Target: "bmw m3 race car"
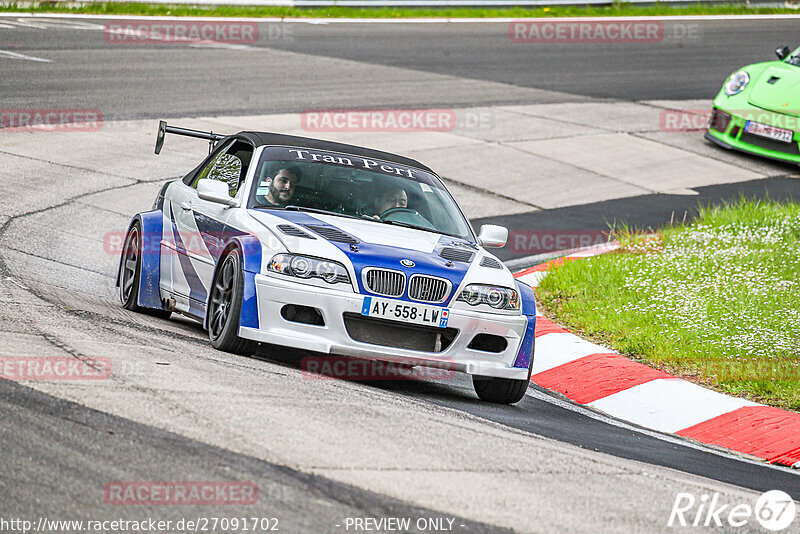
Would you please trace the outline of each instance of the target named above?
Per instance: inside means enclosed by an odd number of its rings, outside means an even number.
[[[477,395],[488,402],[513,403],[522,399],[528,386],[533,362],[536,305],[531,288],[517,282],[510,271],[485,248],[505,246],[509,232],[503,227],[484,224],[478,236],[436,173],[412,159],[356,146],[273,133],[243,132],[228,136],[169,126],[161,121],[155,151],[159,154],[167,132],[210,140],[210,155],[182,179],[164,184],[151,211],[136,214],[127,229],[117,280],[122,305],[127,309],[167,317],[174,311],[201,321],[215,349],[247,354],[260,342],[346,357],[386,361],[408,366],[437,367],[471,374]]]
[[[776,49],[778,60],[749,65],[734,73],[728,78],[714,101],[706,139],[728,149],[735,149],[773,159],[800,164],[800,52],[800,48],[792,52],[789,47]]]

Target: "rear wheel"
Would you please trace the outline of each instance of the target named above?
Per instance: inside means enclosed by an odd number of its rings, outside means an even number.
[[[208,310],[208,331],[212,346],[218,350],[240,354],[251,354],[257,343],[238,337],[244,283],[241,265],[241,258],[238,249],[234,249],[224,256],[214,278]]]
[[[171,315],[171,311],[140,307],[138,302],[141,274],[142,252],[142,235],[140,222],[136,222],[127,233],[120,263],[120,273],[119,294],[122,305],[125,309],[166,319]]]

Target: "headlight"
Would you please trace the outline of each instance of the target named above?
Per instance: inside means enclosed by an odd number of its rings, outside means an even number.
[[[519,309],[519,296],[517,291],[509,288],[476,284],[469,284],[459,295],[457,300],[465,302],[472,306],[477,306],[481,304],[485,304],[500,310],[515,310]]]
[[[341,264],[335,261],[318,259],[312,257],[288,254],[278,254],[272,258],[271,263],[267,266],[268,271],[304,279],[313,278],[319,278],[330,284],[334,284],[343,283],[350,284],[350,280],[346,268]]]
[[[308,257],[296,256],[289,262],[291,274],[301,278],[308,278],[312,276],[314,272],[312,262]]]
[[[746,87],[750,80],[748,73],[744,71],[738,71],[730,76],[724,87],[725,94],[729,96],[733,96],[743,91]]]
[[[334,262],[327,261],[323,261],[318,263],[316,272],[320,278],[329,283],[337,283],[342,275],[346,279],[344,280],[349,281],[347,274],[343,267],[341,265]]]

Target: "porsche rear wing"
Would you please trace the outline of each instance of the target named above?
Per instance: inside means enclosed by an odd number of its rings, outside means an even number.
[[[155,154],[159,155],[164,143],[166,134],[168,133],[203,139],[209,140],[209,153],[211,152],[216,142],[228,136],[203,131],[172,126],[168,126],[166,121],[160,121],[155,146]]]

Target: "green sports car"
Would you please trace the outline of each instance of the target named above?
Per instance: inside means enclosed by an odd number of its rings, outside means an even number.
[[[775,50],[779,60],[752,64],[732,74],[725,83],[714,101],[706,138],[727,149],[735,149],[769,158],[792,163],[800,164],[800,58],[800,47],[793,52],[788,46]]]

